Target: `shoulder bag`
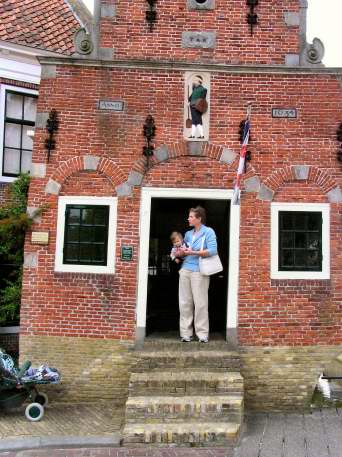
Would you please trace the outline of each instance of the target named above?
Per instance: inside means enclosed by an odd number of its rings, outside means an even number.
[[[215,255],[207,257],[199,257],[199,265],[200,273],[205,276],[209,276],[217,273],[222,271],[223,267],[220,259],[218,254]],[[205,238],[205,234],[202,241],[201,250],[203,250]]]

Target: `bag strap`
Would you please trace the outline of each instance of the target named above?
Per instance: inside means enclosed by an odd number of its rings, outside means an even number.
[[[201,250],[203,250],[204,246],[205,239],[206,235],[206,233],[204,233],[204,235],[202,237]]]

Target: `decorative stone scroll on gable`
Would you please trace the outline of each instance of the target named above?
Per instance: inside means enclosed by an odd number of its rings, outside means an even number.
[[[307,181],[310,183],[314,183],[319,187],[326,196],[327,200],[331,203],[342,203],[342,191],[336,182],[326,171],[314,166],[306,165],[292,165],[278,170],[268,177],[261,185],[257,197],[257,199],[265,201],[272,201],[278,189],[287,183],[295,181]]]
[[[302,51],[301,56],[301,64],[307,66],[324,66],[322,62],[324,56],[325,50],[323,42],[318,38],[314,38],[312,43],[307,43]]]

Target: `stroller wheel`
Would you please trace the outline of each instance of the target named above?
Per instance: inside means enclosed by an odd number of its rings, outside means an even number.
[[[48,397],[46,393],[39,392],[36,396],[34,400],[35,402],[40,404],[41,405],[45,407],[48,405]]]
[[[43,417],[44,413],[44,408],[41,404],[37,403],[31,403],[26,407],[25,414],[26,418],[31,421],[38,421]]]

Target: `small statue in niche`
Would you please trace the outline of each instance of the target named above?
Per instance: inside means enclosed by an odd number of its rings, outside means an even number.
[[[191,120],[189,117],[186,121],[187,126],[189,129],[191,121],[191,135],[188,137],[191,139],[197,138],[198,139],[204,139],[204,134],[202,116],[208,109],[208,104],[206,100],[207,94],[207,89],[203,85],[203,79],[200,75],[196,75],[193,81],[192,88],[192,93],[189,95],[188,99],[191,115]]]

